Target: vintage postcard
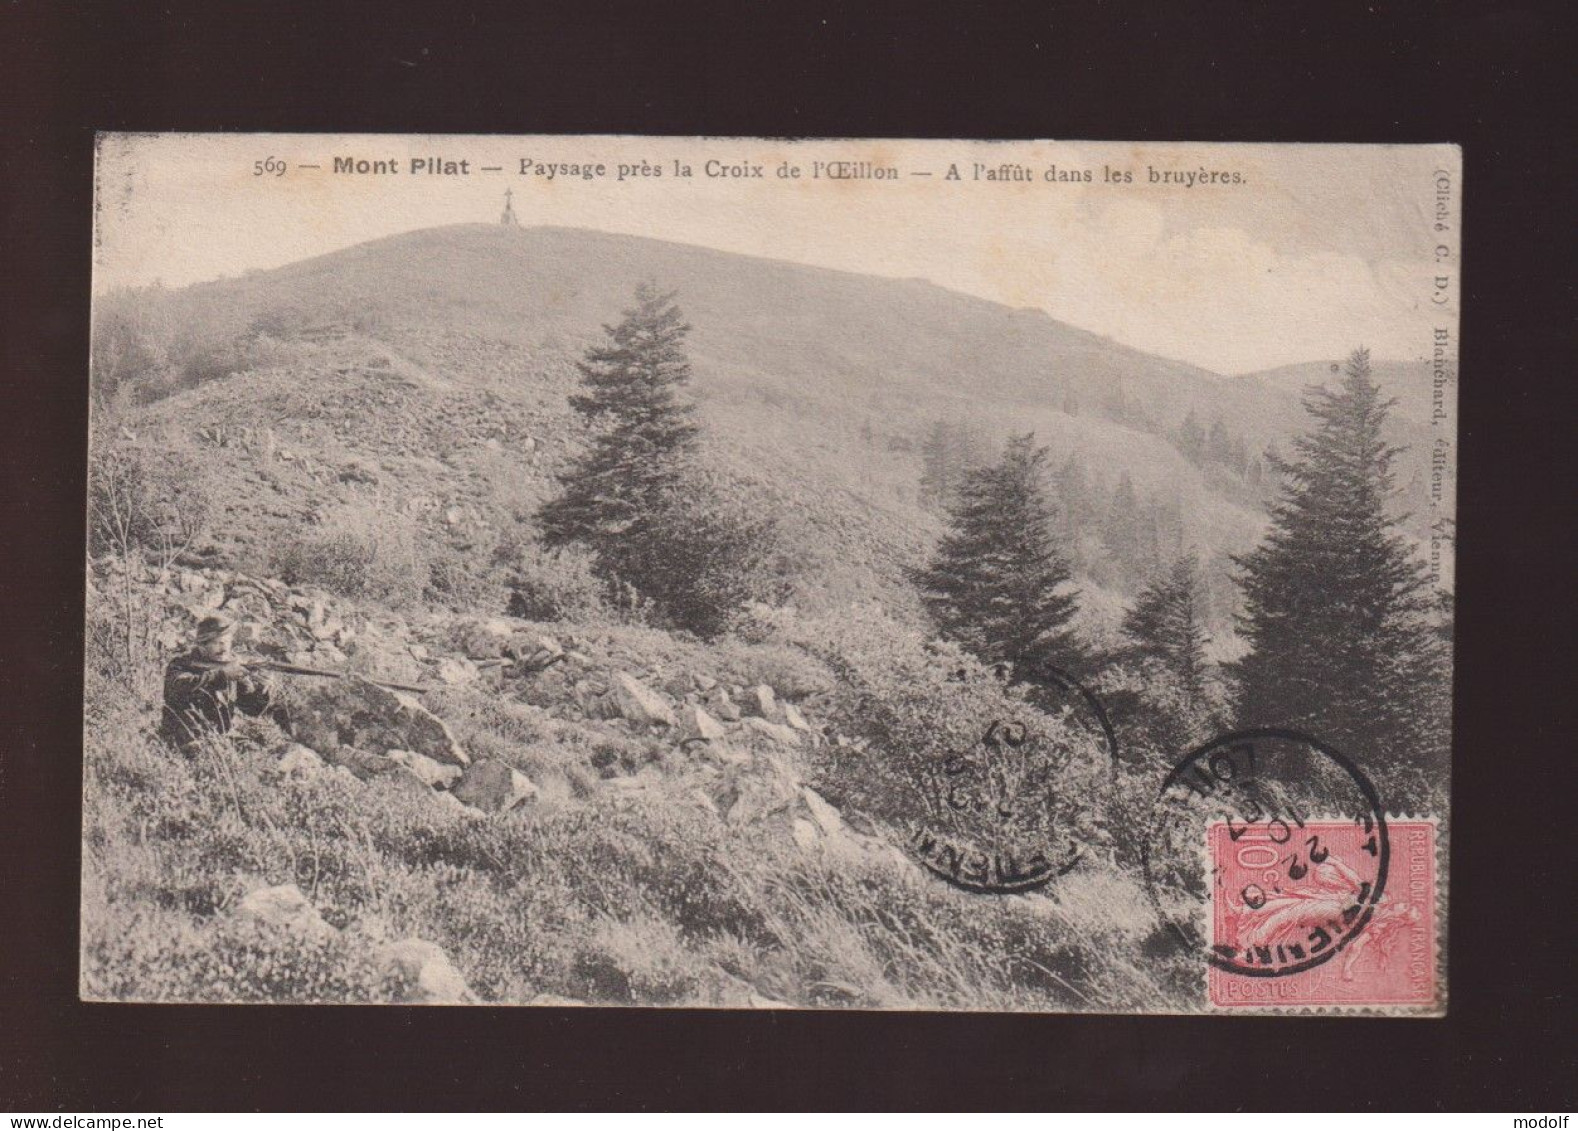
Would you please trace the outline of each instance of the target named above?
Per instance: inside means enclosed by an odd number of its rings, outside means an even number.
[[[103,1001],[400,1003],[1145,1013],[1445,1012],[1461,171],[1456,147],[582,137],[105,134],[97,143],[80,993]]]

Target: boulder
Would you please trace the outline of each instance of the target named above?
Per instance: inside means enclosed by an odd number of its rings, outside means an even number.
[[[694,739],[709,742],[719,742],[727,737],[727,730],[702,707],[693,705],[685,707],[681,716],[681,730],[687,740]]]
[[[749,752],[741,749],[725,741],[716,741],[705,744],[703,748],[707,759],[720,765],[737,767],[751,765],[753,760]]]
[[[325,762],[316,751],[299,743],[290,743],[271,767],[271,772],[278,776],[303,779],[313,777],[324,770]]]
[[[409,769],[387,754],[369,752],[349,745],[342,745],[326,756],[328,762],[349,772],[360,781],[366,782],[382,778],[405,778],[414,783],[420,781]]]
[[[813,848],[849,859],[884,863],[910,873],[918,868],[907,854],[878,834],[868,819],[854,812],[848,819],[816,791],[808,787],[800,787],[800,814],[793,819],[791,831],[797,844],[805,851]]]
[[[801,791],[802,800],[812,820],[823,835],[831,837],[843,834],[845,830],[845,824],[839,811],[814,790],[804,786]]]
[[[758,684],[745,691],[742,707],[747,714],[770,721],[776,721],[783,716],[775,694],[770,685]]]
[[[662,697],[635,677],[625,672],[616,672],[610,683],[609,693],[613,705],[619,716],[636,724],[674,726],[676,721],[673,711]]]
[[[462,772],[459,767],[438,762],[421,754],[401,749],[392,749],[387,752],[387,758],[403,767],[424,783],[432,788],[442,790],[449,789],[460,776]]]
[[[321,916],[295,884],[286,884],[277,886],[257,889],[243,898],[237,907],[237,915],[243,919],[284,928],[303,935],[320,935],[333,933],[334,929]]]
[[[472,807],[486,812],[497,813],[512,809],[537,795],[537,787],[524,775],[502,762],[489,760],[471,765],[450,790],[451,796]]]
[[[433,803],[439,808],[448,810],[457,815],[477,820],[483,820],[487,817],[483,812],[467,805],[455,797],[452,792],[442,791],[436,791],[430,794]]]
[[[792,835],[797,845],[804,851],[810,851],[815,848],[819,841],[820,835],[815,825],[810,821],[804,818],[794,818],[792,824]]]
[[[472,682],[477,678],[478,670],[475,665],[464,659],[452,657],[444,657],[437,663],[436,676],[440,682],[453,686],[459,686]]]
[[[477,998],[443,950],[434,943],[418,938],[407,938],[378,947],[373,959],[384,974],[396,983],[395,1000],[407,1004],[474,1004]]]
[[[503,655],[504,648],[516,631],[516,624],[503,618],[495,617],[484,620],[459,622],[450,629],[449,639],[455,648],[473,659],[493,659]]]
[[[330,641],[345,628],[344,623],[332,617],[309,623],[309,632],[313,638],[320,641]]]
[[[728,722],[738,722],[742,717],[742,711],[729,694],[726,688],[720,686],[714,689],[709,695],[707,701],[713,712],[719,718]]]
[[[786,701],[782,705],[785,721],[790,727],[803,732],[810,732],[812,729],[796,706],[792,703]]]
[[[746,727],[778,744],[797,748],[801,743],[801,733],[788,726],[770,722],[755,716],[747,716],[743,721]]]
[[[799,783],[792,768],[775,759],[764,757],[750,760],[747,764],[721,766],[718,774],[704,785],[719,812],[731,826],[739,828],[757,826],[776,817],[794,812],[797,804]]]
[[[421,646],[414,645],[408,648],[401,637],[380,626],[367,625],[342,644],[344,651],[356,660],[359,669],[373,673],[379,678],[409,684],[417,683],[424,679],[426,670],[413,654]],[[427,655],[423,648],[423,659]]]
[[[330,750],[344,744],[366,751],[408,750],[448,765],[465,766],[471,762],[444,722],[422,706],[412,695],[379,686],[353,674],[339,680],[294,680],[288,704],[291,732],[301,742],[319,750]]]

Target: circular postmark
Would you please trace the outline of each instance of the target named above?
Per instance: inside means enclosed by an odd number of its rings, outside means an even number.
[[[1116,739],[1104,709],[1092,693],[1064,672],[1047,676],[1062,704],[1039,695],[1035,710],[1026,710],[1019,719],[997,719],[985,724],[974,747],[950,752],[926,767],[930,817],[912,823],[909,846],[916,859],[934,875],[964,890],[986,894],[1014,894],[1037,890],[1073,868],[1086,850],[1079,831],[1093,798],[1090,778],[1107,775],[1116,758]]]
[[[1146,886],[1152,902],[1176,938],[1221,971],[1260,979],[1298,974],[1329,961],[1367,927],[1384,892],[1391,859],[1385,811],[1374,786],[1353,760],[1315,737],[1292,729],[1262,728],[1224,734],[1191,752],[1169,771],[1158,792],[1142,847]]]

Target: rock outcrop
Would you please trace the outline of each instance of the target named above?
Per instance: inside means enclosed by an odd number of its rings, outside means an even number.
[[[280,754],[271,767],[271,772],[280,777],[303,779],[314,777],[326,768],[324,761],[314,750],[298,743],[291,743]]]
[[[496,813],[508,811],[537,796],[538,788],[523,774],[502,762],[489,760],[476,763],[468,768],[450,791],[452,796],[467,805],[485,812]]]
[[[749,715],[774,723],[783,717],[773,688],[765,684],[758,684],[748,689],[745,693],[743,701],[743,710]]]
[[[638,725],[658,725],[672,727],[677,723],[672,709],[660,695],[634,676],[624,671],[614,672],[610,680],[609,693],[612,705],[618,716]]]
[[[464,772],[459,766],[442,763],[413,751],[397,749],[387,751],[387,757],[407,770],[429,787],[442,790],[450,789]]]
[[[236,913],[240,918],[289,930],[307,936],[330,934],[335,929],[323,919],[316,909],[295,884],[286,884],[256,889],[245,896],[237,906]]]
[[[687,741],[721,742],[727,739],[728,732],[722,724],[699,705],[686,706],[682,713],[681,722],[681,731]]]
[[[477,997],[442,949],[434,943],[418,938],[407,938],[380,946],[374,953],[374,962],[395,985],[395,1001],[405,1004],[471,1004],[477,1002]]]
[[[293,687],[287,701],[292,732],[304,744],[325,753],[342,744],[379,754],[394,749],[408,750],[444,764],[463,767],[471,761],[446,724],[407,693],[391,690],[352,674],[344,679],[311,681],[311,686]]]
[[[755,733],[759,734],[780,745],[797,748],[801,743],[801,732],[783,724],[773,723],[756,716],[747,716],[743,721],[744,726]]]

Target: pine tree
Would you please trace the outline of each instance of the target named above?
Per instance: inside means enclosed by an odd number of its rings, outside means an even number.
[[[1424,567],[1396,531],[1398,519],[1387,514],[1386,503],[1394,490],[1393,462],[1400,449],[1389,446],[1382,433],[1389,406],[1371,376],[1368,351],[1360,349],[1351,356],[1338,389],[1312,389],[1304,402],[1315,421],[1312,431],[1296,440],[1292,460],[1268,459],[1281,476],[1280,496],[1272,508],[1270,533],[1258,548],[1236,561],[1244,602],[1240,625],[1250,649],[1238,666],[1241,721],[1246,725],[1290,725],[1323,736],[1368,766],[1441,766],[1445,755],[1445,722],[1435,702],[1445,678],[1443,658],[1429,619],[1434,604]]]
[[[1207,456],[1210,461],[1230,466],[1232,458],[1232,443],[1227,429],[1220,416],[1216,416],[1213,420],[1207,439]]]
[[[1207,436],[1193,409],[1190,409],[1180,426],[1178,437],[1179,447],[1185,456],[1197,464],[1204,463],[1206,450]]]
[[[1232,439],[1229,449],[1227,460],[1228,465],[1241,477],[1247,474],[1249,459],[1245,442],[1242,436],[1235,435]]]
[[[1121,475],[1110,504],[1103,532],[1104,543],[1124,571],[1134,571],[1141,557],[1140,516],[1136,493],[1129,473],[1125,470]]]
[[[1178,557],[1168,569],[1144,588],[1121,624],[1122,646],[1113,658],[1137,677],[1142,690],[1126,703],[1121,696],[1114,703],[1126,709],[1122,721],[1138,729],[1129,735],[1141,748],[1168,755],[1195,745],[1222,728],[1219,685],[1211,678],[1201,576],[1196,558],[1190,554]]]
[[[1000,461],[969,473],[950,512],[951,530],[942,540],[929,566],[915,577],[925,605],[944,636],[954,640],[988,664],[1008,663],[1020,679],[1035,681],[1037,666],[1047,663],[1065,671],[1081,671],[1088,662],[1086,651],[1070,627],[1078,596],[1068,588],[1071,578],[1067,560],[1056,550],[1049,531],[1053,513],[1045,492],[1047,449],[1035,447],[1033,434],[1010,438]]]
[[[606,579],[617,573],[620,545],[639,540],[664,496],[677,485],[699,442],[692,407],[678,396],[691,374],[683,343],[689,328],[671,295],[644,283],[637,289],[635,305],[617,326],[604,326],[608,342],[591,347],[578,365],[584,392],[569,399],[594,434],[591,448],[558,478],[563,492],[542,506],[537,516],[545,544],[553,548],[581,542],[592,551],[596,570]]]
[[[923,506],[942,511],[951,505],[958,487],[968,473],[986,461],[984,445],[975,426],[957,421],[939,420],[933,423],[920,443],[922,466],[918,497]]]
[[[919,499],[922,505],[930,509],[944,507],[951,487],[951,446],[947,421],[937,420],[930,426],[920,445],[922,466],[919,487]]]
[[[1165,574],[1142,590],[1133,607],[1125,616],[1121,628],[1129,656],[1142,662],[1154,662],[1164,668],[1191,698],[1203,701],[1207,668],[1206,648],[1209,642],[1200,601],[1198,560],[1189,553],[1177,559]]]
[[[1060,534],[1070,547],[1075,547],[1090,515],[1091,488],[1084,466],[1077,454],[1071,454],[1055,474],[1056,495],[1055,512],[1061,520]]]

